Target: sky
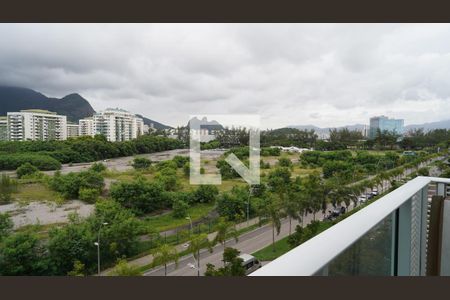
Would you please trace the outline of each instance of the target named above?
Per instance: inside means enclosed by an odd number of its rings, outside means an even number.
[[[450,25],[446,24],[0,24],[0,84],[31,88],[52,97],[62,97],[71,93],[78,93],[87,99],[97,112],[109,107],[122,108],[172,126],[185,125],[190,115],[207,114],[260,114],[262,128],[277,128],[286,126],[311,124],[321,127],[333,127],[359,123],[368,125],[370,117],[383,114],[392,117],[405,119],[405,125],[450,119]]]

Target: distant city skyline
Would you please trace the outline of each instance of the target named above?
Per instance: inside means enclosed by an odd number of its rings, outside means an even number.
[[[382,115],[405,120],[405,125],[445,120],[450,109],[450,89],[447,82],[450,70],[450,24],[0,24],[2,43],[0,47],[0,85],[27,87],[56,98],[75,92],[88,99],[97,112],[110,107],[122,107],[172,126],[186,124],[190,114],[260,114],[262,128],[278,128],[290,125],[303,125],[310,124],[321,127],[337,127],[356,123],[367,124],[370,117]]]

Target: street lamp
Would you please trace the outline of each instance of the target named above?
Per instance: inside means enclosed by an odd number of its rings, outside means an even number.
[[[100,225],[98,232],[97,238],[97,242],[94,242],[94,245],[97,246],[98,265],[98,275],[100,275],[101,268],[100,261],[100,232],[103,225],[108,225],[108,223],[106,222],[102,222]]]

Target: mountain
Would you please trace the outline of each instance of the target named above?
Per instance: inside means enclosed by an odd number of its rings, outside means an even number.
[[[211,130],[222,130],[223,128],[223,126],[221,124],[214,120],[210,121],[208,121],[206,117],[203,117],[200,121],[197,117],[193,117],[195,118],[190,119],[187,126],[189,127],[193,126],[193,127]]]
[[[359,124],[355,124],[353,125],[349,125],[338,127],[329,127],[321,128],[314,125],[291,125],[286,127],[289,128],[293,128],[301,130],[314,130],[318,135],[327,136],[329,135],[329,130],[335,128],[339,130],[340,129],[346,128],[351,131],[358,130],[362,130],[365,126],[369,126],[367,125]]]
[[[76,93],[70,94],[60,99],[56,98],[51,98],[44,95],[31,89],[18,87],[0,86],[0,116],[5,116],[9,112],[15,112],[26,109],[45,109],[62,115],[66,115],[69,121],[76,122],[80,119],[92,116],[95,112],[95,111],[87,100],[78,94]],[[155,129],[170,129],[171,127],[138,115],[139,117],[143,118],[145,124],[151,126],[152,123]]]
[[[25,88],[0,86],[0,116],[5,115],[9,112],[16,112],[25,109],[43,109],[58,113],[59,114],[66,115],[69,121],[76,122],[80,119],[85,117],[92,116],[95,112],[94,110],[87,100],[78,94],[70,94],[60,99],[56,98],[50,98],[40,93],[30,89]]]
[[[150,119],[138,114],[135,115],[143,119],[145,125],[147,125],[156,129],[164,130],[165,129],[172,129],[173,127],[166,125]]]
[[[410,131],[408,130],[423,128],[425,132],[426,131],[429,131],[435,129],[450,129],[450,120],[445,120],[441,121],[433,122],[421,124],[413,124],[405,126],[405,131]]]

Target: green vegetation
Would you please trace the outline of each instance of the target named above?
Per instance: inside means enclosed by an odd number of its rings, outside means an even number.
[[[273,245],[269,245],[258,251],[253,253],[252,255],[261,261],[269,261],[273,260],[292,249],[288,242],[288,238],[290,237],[285,237],[275,242],[275,251],[272,249],[274,249]]]
[[[59,193],[66,199],[76,199],[80,198],[80,191],[83,191],[83,197],[89,197],[92,203],[92,199],[96,191],[99,196],[104,186],[104,181],[103,177],[99,173],[91,171],[85,171],[77,173],[70,173],[66,175],[62,175],[60,172],[56,172],[54,176],[48,179],[48,184],[51,189]]]
[[[132,165],[134,169],[139,170],[144,170],[149,168],[152,162],[149,159],[141,157],[136,157],[138,158],[134,158]]]
[[[15,170],[23,164],[28,162],[36,167],[40,170],[55,170],[60,169],[62,163],[68,163],[91,162],[110,158],[128,156],[174,149],[183,148],[183,143],[178,140],[158,136],[146,135],[141,136],[134,140],[122,142],[107,142],[104,136],[99,135],[94,137],[85,136],[74,139],[70,139],[63,141],[30,141],[16,142],[4,141],[0,142],[0,170]]]
[[[223,258],[224,266],[220,268],[216,269],[214,265],[208,263],[206,273],[205,271],[205,276],[245,276],[245,269],[242,265],[243,261],[242,259],[238,257],[240,253],[237,249],[231,248],[225,248],[223,254]]]
[[[23,177],[29,175],[27,176],[32,175],[38,172],[39,170],[38,168],[28,162],[27,162],[18,167],[16,171],[17,176],[19,179]]]
[[[0,204],[5,204],[9,203],[12,199],[12,194],[16,192],[17,192],[17,188],[18,184],[16,180],[12,179],[8,176],[4,174],[2,174],[0,180]]]

